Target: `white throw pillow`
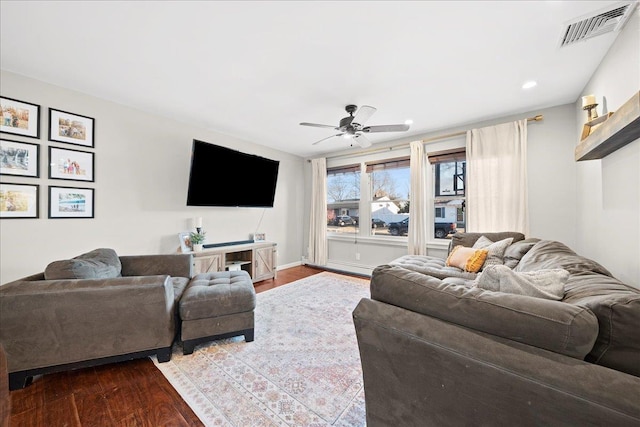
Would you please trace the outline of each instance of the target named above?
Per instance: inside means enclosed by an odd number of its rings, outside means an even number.
[[[512,237],[501,240],[497,242],[493,242],[485,236],[481,236],[475,243],[473,246],[474,249],[484,249],[488,250],[488,254],[482,269],[494,265],[500,265],[504,264],[504,259],[503,261],[504,254],[508,246],[512,243],[513,239]]]

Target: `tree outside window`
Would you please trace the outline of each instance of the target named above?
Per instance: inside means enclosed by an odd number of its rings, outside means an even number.
[[[327,169],[327,231],[331,233],[344,233],[351,234],[359,232],[360,177],[360,164],[336,168]]]

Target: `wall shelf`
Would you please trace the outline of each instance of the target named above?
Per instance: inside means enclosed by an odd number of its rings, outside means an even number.
[[[601,159],[640,137],[640,91],[634,95],[616,111],[597,127],[593,131],[590,135],[586,136],[575,149],[575,160],[578,161]]]

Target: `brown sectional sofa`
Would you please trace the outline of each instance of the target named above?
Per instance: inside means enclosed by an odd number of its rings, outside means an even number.
[[[117,256],[112,249],[98,249],[72,259],[53,262],[41,273],[20,279],[0,286],[0,342],[6,351],[9,375],[10,389],[22,388],[35,375],[97,365],[153,355],[161,362],[170,360],[172,346],[178,330],[178,301],[192,274],[191,254]]]
[[[472,247],[482,234],[494,242],[507,238],[513,238],[500,260],[518,277],[556,270],[566,271],[563,294],[556,300],[481,288],[483,271],[474,273],[447,266],[445,260],[432,257],[406,256],[374,269],[371,280],[371,298],[363,299],[353,312],[363,371],[368,426],[491,426],[514,425],[522,426],[595,425],[640,426],[640,290],[622,283],[596,262],[579,255],[560,242],[526,238],[518,233],[460,233],[453,236],[450,249],[458,245]]]

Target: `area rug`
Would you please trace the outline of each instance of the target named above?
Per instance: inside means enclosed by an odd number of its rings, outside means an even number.
[[[206,426],[306,426],[310,427],[331,426],[365,426],[365,412],[361,365],[352,317],[352,312],[362,297],[369,297],[369,280],[323,272],[258,294],[255,315],[255,341],[246,344],[242,336],[199,345],[191,355],[184,356],[179,346],[174,347],[171,362],[160,363],[151,359]]]

